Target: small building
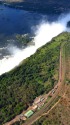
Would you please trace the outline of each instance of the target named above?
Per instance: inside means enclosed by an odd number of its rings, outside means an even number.
[[[30,110],[23,115],[28,118],[34,114],[35,113],[31,110]]]
[[[37,97],[36,98],[34,101],[34,104],[38,104],[44,100],[45,98],[41,96]]]
[[[43,97],[39,100],[42,102],[45,98]]]
[[[34,100],[34,104],[36,104],[40,103],[40,96],[38,99],[38,97]]]
[[[23,114],[20,114],[19,117],[20,120],[24,120],[25,122],[26,118]]]
[[[59,88],[57,87],[59,86],[55,86],[55,89]]]
[[[55,92],[54,88],[52,91],[52,94],[56,93]]]
[[[37,111],[35,110],[39,107],[36,105],[35,104],[32,108],[33,111]]]
[[[21,117],[20,119],[24,121],[26,120],[26,117]]]

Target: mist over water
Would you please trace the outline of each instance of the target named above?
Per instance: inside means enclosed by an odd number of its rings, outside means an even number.
[[[0,61],[0,75],[2,75],[2,74],[11,70],[15,67],[19,65],[21,61],[22,61],[28,57],[29,57],[36,52],[36,50],[40,47],[44,45],[52,39],[52,38],[65,31],[69,31],[69,30],[66,26],[68,21],[70,21],[70,14],[65,14],[67,15],[62,15],[58,18],[59,19],[55,21],[50,23],[47,21],[48,22],[43,21],[38,25],[35,27],[36,31],[35,29],[35,34],[34,41],[32,41],[36,44],[33,46],[28,46],[28,47],[24,49],[20,49],[15,46],[10,45],[8,48],[8,50],[11,54],[12,55],[8,58],[4,58],[1,60]]]

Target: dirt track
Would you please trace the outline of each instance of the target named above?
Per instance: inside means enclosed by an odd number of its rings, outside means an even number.
[[[56,105],[58,104],[56,103],[60,101],[58,100],[53,106],[53,102],[57,100],[57,99],[60,94],[61,89],[63,89],[63,84],[65,72],[64,59],[62,54],[63,50],[63,46],[61,46],[60,55],[60,59],[59,72],[59,79],[57,84],[54,88],[54,89],[58,86],[57,90],[55,92],[47,104],[46,102],[45,104],[40,110],[33,114],[35,115],[32,116],[28,119],[27,120],[23,125],[31,125],[36,121],[42,116],[46,114],[47,112],[48,114],[50,110]],[[5,124],[3,125],[11,125],[17,121],[19,121],[19,116],[16,116],[14,119],[9,122],[8,122]],[[50,93],[52,90],[49,92]]]
[[[60,67],[59,67],[59,81],[58,81],[58,84],[54,87],[55,88],[56,86],[58,86],[58,88],[57,90],[52,97],[49,102],[44,105],[44,107],[40,110],[34,114],[32,117],[28,119],[23,125],[32,125],[35,121],[37,121],[40,117],[43,116],[45,113],[48,113],[55,105],[59,104],[57,102],[51,107],[52,103],[57,99],[58,96],[61,95],[62,96],[64,90],[66,88],[63,85],[64,84],[64,77],[65,77],[65,63],[64,63],[64,58],[62,53],[63,53],[63,46],[64,46],[64,44],[61,46],[61,50],[60,50]],[[60,92],[63,89],[63,91],[62,92]],[[58,102],[59,102],[59,99]],[[51,108],[50,107],[51,107]]]

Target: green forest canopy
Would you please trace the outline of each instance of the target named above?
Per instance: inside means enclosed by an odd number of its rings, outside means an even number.
[[[47,92],[50,91],[57,82],[58,81],[59,61],[60,49],[61,43],[70,39],[70,33],[64,33],[54,38],[53,38],[51,42],[48,43],[42,47],[38,49],[36,53],[23,61],[20,65],[8,73],[6,73],[1,76],[0,77],[0,124],[2,124],[10,120],[18,114],[27,108],[33,101],[35,97]]]

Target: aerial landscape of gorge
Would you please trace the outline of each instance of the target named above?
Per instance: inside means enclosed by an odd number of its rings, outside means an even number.
[[[59,1],[60,0],[25,0],[0,0],[0,125],[70,125],[70,1],[68,0],[67,1],[63,0]]]

